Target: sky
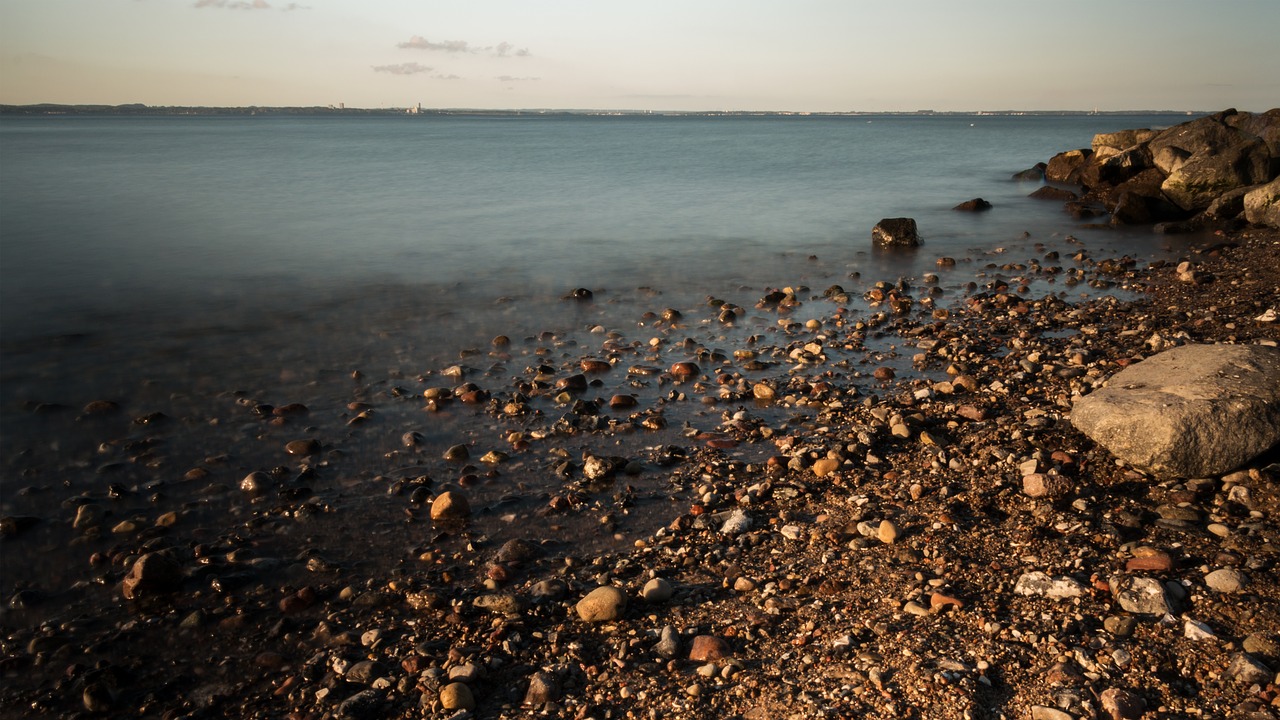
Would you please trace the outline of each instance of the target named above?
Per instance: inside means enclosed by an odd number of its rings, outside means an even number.
[[[465,108],[812,111],[1145,110],[1266,110],[1280,103],[1280,0],[777,0],[253,0],[0,0],[0,104],[127,104],[198,106],[307,106]]]

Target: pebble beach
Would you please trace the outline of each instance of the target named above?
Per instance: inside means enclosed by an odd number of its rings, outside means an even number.
[[[658,287],[619,297],[593,288],[566,288],[559,302],[576,325],[499,335],[431,367],[370,365],[358,353],[338,372],[265,362],[257,386],[215,387],[191,368],[228,360],[180,350],[171,368],[66,380],[67,393],[16,402],[4,445],[4,562],[0,714],[10,717],[273,718],[1004,718],[1274,718],[1280,710],[1280,585],[1277,581],[1280,458],[1274,450],[1223,476],[1163,480],[1121,463],[1070,425],[1071,405],[1120,370],[1160,351],[1191,343],[1277,344],[1280,232],[1238,225],[1208,234],[1159,259],[1106,255],[1103,229],[1029,241],[1015,251],[937,260],[937,271],[914,279],[849,277],[837,285],[743,288],[740,296],[669,308]],[[90,339],[66,337],[56,352],[93,352]]]

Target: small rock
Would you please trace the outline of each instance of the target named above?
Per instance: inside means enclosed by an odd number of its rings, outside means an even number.
[[[1234,653],[1227,669],[1227,675],[1237,682],[1247,685],[1267,685],[1274,677],[1274,673],[1265,665],[1248,654],[1242,653]]]
[[[1081,596],[1085,590],[1078,581],[1068,577],[1053,578],[1041,571],[1034,571],[1021,575],[1015,584],[1014,593],[1027,596],[1036,595],[1043,596],[1053,599],[1062,599]]]
[[[313,439],[299,439],[288,442],[285,446],[285,450],[289,455],[300,456],[308,456],[316,454],[320,452],[321,446],[319,442]]]
[[[1112,720],[1137,720],[1146,712],[1146,703],[1143,698],[1127,690],[1116,688],[1111,688],[1101,692],[1100,701],[1103,711],[1109,714]]]
[[[732,536],[740,535],[750,529],[752,525],[751,519],[746,512],[740,509],[734,509],[723,523],[720,529],[721,534]]]
[[[1216,639],[1216,636],[1208,625],[1191,619],[1186,619],[1184,625],[1184,636],[1189,639],[1194,640],[1207,640]]]
[[[459,682],[452,682],[440,689],[439,698],[442,706],[447,710],[471,710],[475,708],[475,700],[472,691],[466,684]]]
[[[732,653],[726,641],[719,637],[708,635],[700,635],[693,638],[689,659],[695,661],[703,662],[717,660],[727,657]]]
[[[1066,712],[1058,709],[1046,706],[1032,706],[1030,709],[1031,720],[1076,720],[1073,716]]]
[[[882,520],[879,525],[877,533],[877,538],[882,542],[886,544],[893,544],[900,536],[900,530],[891,520]]]
[[[601,586],[590,592],[577,603],[575,608],[580,618],[587,622],[600,622],[614,620],[620,617],[626,606],[626,595],[622,590],[611,586]]]
[[[641,594],[643,599],[648,602],[655,603],[665,602],[672,597],[674,593],[674,589],[668,581],[662,578],[653,578],[646,583],[642,590]]]
[[[680,643],[678,634],[672,626],[668,625],[661,630],[659,642],[655,646],[655,650],[661,657],[669,659],[675,658],[679,653]]]
[[[471,513],[468,501],[463,495],[455,491],[447,491],[442,493],[433,501],[430,511],[431,520],[454,520],[468,517]]]
[[[539,671],[530,676],[529,683],[523,702],[523,706],[537,708],[560,698],[560,687],[554,676],[547,672]]]
[[[824,477],[835,471],[839,466],[839,461],[832,458],[828,458],[824,457],[817,460],[813,463],[812,468],[813,473],[819,477]]]
[[[143,555],[136,560],[122,583],[122,591],[125,598],[131,600],[163,594],[176,590],[183,580],[181,566],[167,554],[160,552],[151,552]]]
[[[1146,577],[1115,577],[1110,583],[1114,597],[1123,609],[1131,613],[1163,616],[1172,612],[1171,603],[1164,584],[1157,579]]]
[[[1136,619],[1130,616],[1108,616],[1104,621],[1104,629],[1108,632],[1118,637],[1129,637],[1133,633],[1137,623]]]
[[[1247,577],[1241,572],[1233,568],[1222,568],[1209,573],[1205,577],[1205,583],[1211,589],[1220,593],[1236,593],[1242,591],[1247,583]]]

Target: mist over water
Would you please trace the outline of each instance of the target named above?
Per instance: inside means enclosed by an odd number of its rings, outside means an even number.
[[[154,313],[215,321],[218,315],[342,298],[381,285],[411,285],[455,308],[458,301],[554,297],[576,288],[696,287],[699,294],[715,294],[727,288],[789,283],[811,255],[833,274],[912,275],[931,265],[936,257],[1013,244],[1028,230],[1037,239],[1075,227],[1056,205],[1025,200],[1034,187],[1010,181],[1008,176],[1065,149],[1087,145],[1094,132],[1168,123],[1168,117],[892,117],[867,118],[649,118],[641,117],[507,118],[4,118],[0,123],[0,233],[4,334],[9,337],[100,328],[104,318]],[[928,243],[918,254],[878,257],[869,254],[869,228],[882,217],[915,216]],[[987,214],[954,214],[949,207],[979,195],[997,206]]]

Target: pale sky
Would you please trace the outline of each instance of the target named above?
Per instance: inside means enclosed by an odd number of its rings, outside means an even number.
[[[1280,0],[778,0],[298,0],[0,0],[0,104],[53,103],[242,106],[302,106],[344,104],[349,107],[647,109],[656,110],[880,111],[1017,109],[1264,110],[1280,104]]]

